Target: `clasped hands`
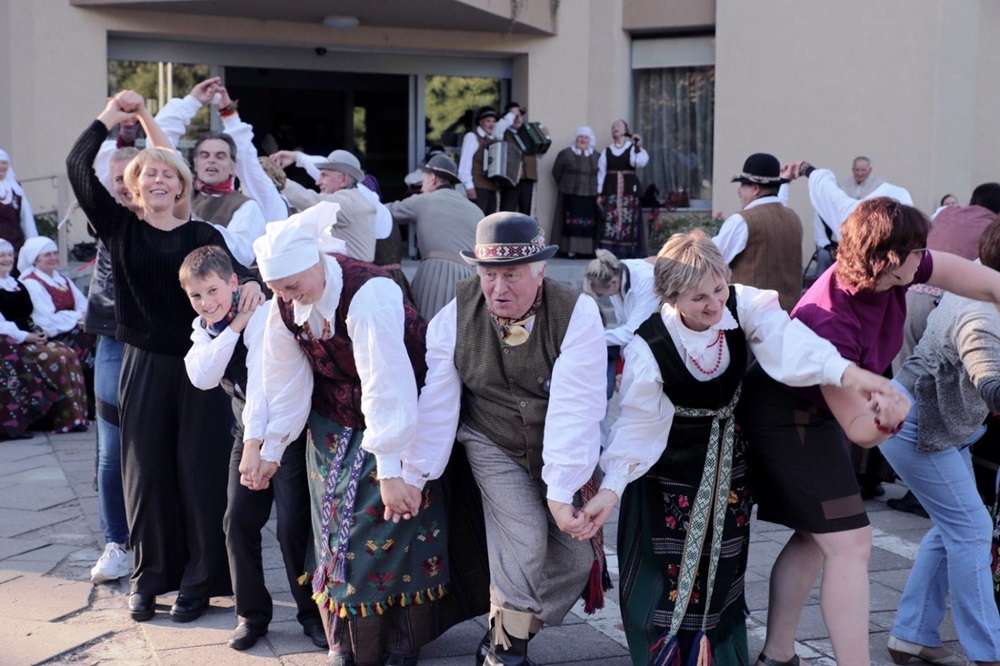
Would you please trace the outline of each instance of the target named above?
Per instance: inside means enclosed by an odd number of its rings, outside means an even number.
[[[277,472],[279,465],[274,462],[262,460],[260,456],[261,440],[252,439],[245,442],[239,467],[240,477],[240,484],[251,490],[263,490],[269,487],[271,478]]]

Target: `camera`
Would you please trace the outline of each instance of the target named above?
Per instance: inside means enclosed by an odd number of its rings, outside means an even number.
[[[328,51],[327,48],[320,46],[316,47],[315,46],[314,52],[315,52],[317,56],[322,56],[326,55]]]

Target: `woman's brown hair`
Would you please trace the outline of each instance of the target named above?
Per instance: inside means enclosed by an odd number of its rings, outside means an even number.
[[[878,197],[863,201],[857,206],[841,227],[842,239],[837,252],[836,279],[841,286],[857,290],[873,289],[888,272],[902,265],[912,251],[925,248],[931,222],[920,210],[887,197]]]

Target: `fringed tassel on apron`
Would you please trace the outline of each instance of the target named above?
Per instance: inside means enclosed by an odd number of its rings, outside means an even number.
[[[603,527],[602,526],[590,540],[594,553],[594,560],[589,578],[582,595],[585,613],[592,614],[597,610],[604,607],[604,593],[613,587],[610,575],[608,571],[604,545]],[[597,494],[599,487],[596,480],[592,478],[580,490],[581,498],[585,504]]]

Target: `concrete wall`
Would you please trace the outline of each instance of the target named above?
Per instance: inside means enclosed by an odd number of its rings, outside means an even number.
[[[623,27],[630,32],[659,32],[673,30],[687,30],[714,26],[716,18],[716,0],[622,0]]]
[[[944,192],[953,192],[966,202],[975,183],[998,179],[995,159],[997,138],[987,123],[1000,89],[995,76],[998,55],[989,46],[1000,21],[1000,11],[990,3],[971,0],[844,0],[833,3],[797,3],[784,0],[719,0],[717,6],[716,59],[715,208],[730,213],[739,207],[730,177],[738,172],[746,155],[758,151],[773,152],[782,161],[805,159],[846,176],[853,157],[864,154],[871,157],[876,175],[909,189],[917,206],[930,213]],[[804,256],[811,254],[811,212],[804,183],[795,182],[791,203],[807,225]]]

